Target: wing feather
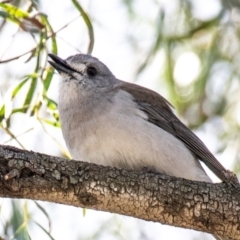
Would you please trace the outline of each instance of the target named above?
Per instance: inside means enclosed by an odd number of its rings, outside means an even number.
[[[131,94],[134,100],[137,104],[139,108],[148,115],[148,121],[154,124],[175,136],[179,139],[188,147],[191,152],[195,154],[198,158],[206,164],[210,170],[214,172],[221,180],[225,180],[225,176],[223,174],[226,170],[207,148],[203,142],[189,129],[180,121],[172,111],[171,105],[167,100],[157,93],[155,92],[137,85],[125,82],[123,82],[119,88]]]

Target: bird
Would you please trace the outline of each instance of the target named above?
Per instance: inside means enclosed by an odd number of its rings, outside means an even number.
[[[197,181],[212,182],[200,163],[200,159],[217,177],[224,181],[226,170],[205,145],[188,127],[184,125],[174,113],[172,105],[163,97],[156,92],[138,85],[117,79],[105,64],[93,56],[86,54],[77,54],[64,59],[49,53],[49,63],[61,74],[61,80],[59,88],[59,112],[63,136],[70,153],[73,159],[101,165],[140,171],[145,169],[181,178]],[[224,239],[217,236],[216,239]]]

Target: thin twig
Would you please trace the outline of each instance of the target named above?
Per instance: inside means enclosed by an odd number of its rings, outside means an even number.
[[[19,145],[23,150],[27,150],[26,149],[17,138],[9,129],[2,126],[1,126],[6,133],[12,137],[12,139],[14,139]]]
[[[50,38],[58,33],[68,26],[70,24],[75,21],[79,18],[79,15],[77,16],[66,24],[64,25],[60,28],[54,32],[52,32],[46,37],[49,38]]]
[[[23,56],[28,54],[29,53],[34,52],[32,51],[36,50],[37,46],[35,47],[30,50],[29,50],[26,52],[17,56],[15,56],[15,57],[4,60],[0,60],[0,64],[2,63],[6,63],[11,61],[16,60]],[[50,36],[47,36],[47,40],[48,39],[55,35],[59,32],[65,28],[70,24],[79,18],[79,16],[77,16],[68,23],[66,24],[56,31],[48,35]]]
[[[0,65],[2,63],[6,63],[17,59],[23,56],[28,54],[29,53],[34,52],[32,51],[36,50],[37,47],[36,47],[32,48],[32,49],[27,51],[27,52],[24,53],[9,59],[4,60],[0,61]]]
[[[23,132],[16,136],[16,138],[17,138],[25,134],[34,129],[35,128],[31,128]],[[6,144],[12,140],[12,138],[8,140],[3,143],[4,144]]]

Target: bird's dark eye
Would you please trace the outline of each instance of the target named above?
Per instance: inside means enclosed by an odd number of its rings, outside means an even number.
[[[97,72],[96,68],[92,67],[88,67],[87,70],[87,75],[91,77],[94,77],[97,73]]]

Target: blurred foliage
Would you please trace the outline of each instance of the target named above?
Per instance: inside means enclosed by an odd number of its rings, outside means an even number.
[[[22,201],[12,200],[11,202],[12,208],[12,212],[13,213],[9,214],[9,218],[7,221],[3,222],[4,228],[4,236],[0,236],[0,239],[13,239],[24,240],[28,240],[32,239],[30,235],[29,234],[29,229],[28,229],[30,224],[34,224],[38,226],[46,235],[50,239],[54,239],[51,235],[51,222],[49,217],[45,210],[42,208],[40,204],[35,201],[33,201],[36,205],[36,209],[45,216],[47,221],[48,221],[48,229],[45,228],[34,219],[33,219],[29,213],[28,207],[28,203],[26,200]],[[5,207],[7,206],[2,206]]]
[[[188,125],[192,130],[206,125],[211,123],[216,129],[215,133],[221,140],[219,146],[218,153],[222,152],[229,147],[235,161],[235,171],[239,173],[240,149],[240,70],[239,66],[240,58],[240,6],[239,1],[222,1],[222,5],[217,15],[208,20],[201,20],[194,16],[194,1],[188,0],[177,1],[175,10],[170,14],[166,14],[164,9],[159,3],[159,15],[158,20],[155,25],[155,35],[152,46],[148,51],[144,60],[136,72],[136,77],[149,68],[159,52],[163,52],[165,57],[163,72],[160,77],[161,81],[165,84],[169,97],[170,102],[174,105],[179,115],[187,121]],[[178,83],[174,75],[175,68],[178,60],[185,52],[190,52],[195,54],[200,62],[200,71],[197,77],[190,83],[186,85]],[[136,18],[135,10],[133,1],[123,0],[127,8],[130,19]],[[142,51],[137,39],[135,39],[132,44],[137,51]],[[134,40],[134,35],[130,38]]]
[[[136,69],[136,79],[147,70],[160,52],[164,53],[164,68],[159,71],[159,80],[167,89],[170,101],[175,107],[182,119],[187,120],[190,128],[195,129],[211,125],[220,141],[218,152],[222,152],[229,148],[235,160],[235,173],[240,171],[240,74],[240,5],[238,1],[221,1],[221,8],[215,16],[207,20],[202,20],[195,16],[194,7],[194,1],[186,0],[176,0],[172,14],[168,14],[160,1],[153,1],[159,10],[156,22],[151,26],[155,32],[151,47],[143,50],[139,40],[133,32],[129,33],[129,43],[136,53],[144,51],[145,58]],[[18,81],[14,82],[7,92],[3,102],[0,106],[0,128],[23,149],[24,147],[13,130],[14,123],[12,119],[15,114],[25,114],[36,118],[40,123],[46,133],[46,124],[58,129],[60,126],[57,103],[48,95],[54,73],[47,63],[47,56],[49,52],[58,54],[58,33],[69,26],[71,22],[67,23],[58,30],[53,29],[51,23],[46,15],[39,10],[40,0],[17,0],[11,1],[6,0],[0,2],[0,35],[8,26],[13,24],[17,26],[17,30],[13,38],[18,34],[24,34],[35,41],[35,46],[22,54],[6,59],[0,57],[0,65],[11,62],[25,56],[29,56],[25,63],[34,62],[32,70]],[[29,216],[26,203],[22,208],[13,200],[12,205],[12,213],[4,224],[4,236],[0,236],[7,239],[31,239],[28,230],[29,221],[35,222],[52,240],[51,231],[44,228]],[[186,52],[195,53],[200,63],[200,71],[193,81],[185,85],[178,82],[174,74],[179,58]],[[87,13],[81,5],[80,1],[72,0],[72,6],[83,20],[87,29],[89,38],[87,52],[91,54],[94,44],[94,33],[92,23]],[[122,0],[122,4],[126,9],[130,22],[135,22],[141,18],[137,10],[137,1],[129,0]],[[48,213],[36,202],[37,208],[45,215],[50,223]],[[63,155],[70,156],[55,139],[61,150]],[[94,234],[91,239],[98,239],[102,231]],[[114,239],[124,239],[120,235],[116,234]],[[24,92],[24,97],[17,98]],[[8,80],[2,78],[2,82]]]

